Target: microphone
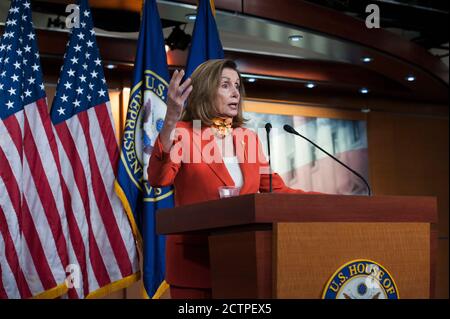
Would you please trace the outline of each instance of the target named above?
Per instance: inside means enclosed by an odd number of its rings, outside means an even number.
[[[301,137],[309,142],[322,151],[349,170],[357,176],[364,182],[367,187],[368,191],[368,195],[371,196],[371,189],[368,183],[365,179],[365,178],[345,164],[335,157],[313,142],[304,136],[299,133],[291,126],[286,124],[283,128],[287,132]]]
[[[267,136],[268,148],[269,166],[269,191],[271,194],[272,190],[272,173],[271,164],[270,145],[270,132],[272,128],[272,126],[270,123],[266,123],[265,128]]]

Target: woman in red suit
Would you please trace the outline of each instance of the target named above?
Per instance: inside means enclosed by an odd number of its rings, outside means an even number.
[[[155,143],[148,169],[148,178],[151,186],[158,187],[175,185],[175,205],[180,206],[205,201],[219,199],[218,187],[223,186],[235,186],[240,188],[240,194],[248,194],[269,191],[269,169],[256,133],[242,127],[245,121],[242,114],[242,100],[244,92],[241,76],[234,62],[229,60],[210,60],[199,66],[190,78],[181,83],[185,71],[175,71],[169,85],[166,116],[163,127]],[[190,235],[169,235],[166,242],[166,281],[170,284],[171,298],[211,298],[208,245],[207,237]],[[272,174],[272,191],[277,192],[304,193],[304,191],[291,189],[286,186],[278,174]]]

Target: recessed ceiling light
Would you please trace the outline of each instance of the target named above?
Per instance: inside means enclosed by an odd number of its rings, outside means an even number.
[[[414,82],[416,79],[414,75],[409,75],[405,77],[406,81],[410,82]]]
[[[251,83],[252,83],[256,82],[256,78],[248,78],[247,81]]]
[[[365,63],[369,63],[373,61],[373,58],[366,56],[367,57],[363,57],[362,56],[361,61]]]
[[[315,87],[316,85],[314,83],[310,82],[305,85],[306,87],[311,89]]]
[[[301,40],[302,38],[303,40],[303,36],[301,35],[291,35],[293,36],[289,36],[289,40],[293,42],[297,42]]]
[[[359,92],[362,94],[368,94],[369,93],[369,89],[364,87],[362,88],[360,88]]]
[[[107,64],[106,67],[108,69],[115,69],[117,66],[113,64]]]
[[[364,113],[369,113],[371,111],[370,108],[365,108],[365,107],[361,109],[361,112]]]
[[[190,21],[195,21],[196,19],[196,14],[187,14],[186,13],[185,18]]]

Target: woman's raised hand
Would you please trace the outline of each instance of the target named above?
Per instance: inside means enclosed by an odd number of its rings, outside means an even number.
[[[166,121],[177,122],[180,118],[186,101],[188,97],[192,90],[191,78],[186,79],[180,86],[180,84],[185,74],[184,70],[178,71],[176,69],[170,81],[168,90],[167,107]]]
[[[180,83],[183,78],[184,74],[184,70],[180,71],[176,70],[173,75],[170,81],[168,91],[167,104],[167,111],[163,127],[160,133],[160,138],[164,152],[168,153],[172,146],[172,141],[176,124],[180,119],[185,103],[188,97],[192,90],[191,79],[189,78],[180,85]]]

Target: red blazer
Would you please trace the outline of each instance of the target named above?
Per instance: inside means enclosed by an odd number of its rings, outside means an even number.
[[[234,183],[225,165],[221,160],[220,152],[214,142],[214,136],[209,128],[205,128],[194,130],[191,122],[177,122],[177,128],[183,132],[175,140],[171,152],[178,158],[171,157],[169,153],[163,152],[160,137],[156,139],[148,169],[148,177],[151,187],[175,186],[175,205],[180,206],[205,201],[219,199],[218,186],[234,186]],[[206,236],[169,235],[166,242],[166,281],[170,284],[183,287],[202,288],[211,288],[209,266],[208,242]],[[247,129],[233,129],[233,138],[236,151],[243,177],[243,184],[239,194],[248,194],[269,191],[269,184],[268,163],[261,150],[261,145],[255,132]],[[272,177],[272,191],[277,192],[300,193],[309,193],[301,190],[295,190],[287,187],[279,175],[275,173]],[[210,154],[214,155],[215,161],[211,162]]]

